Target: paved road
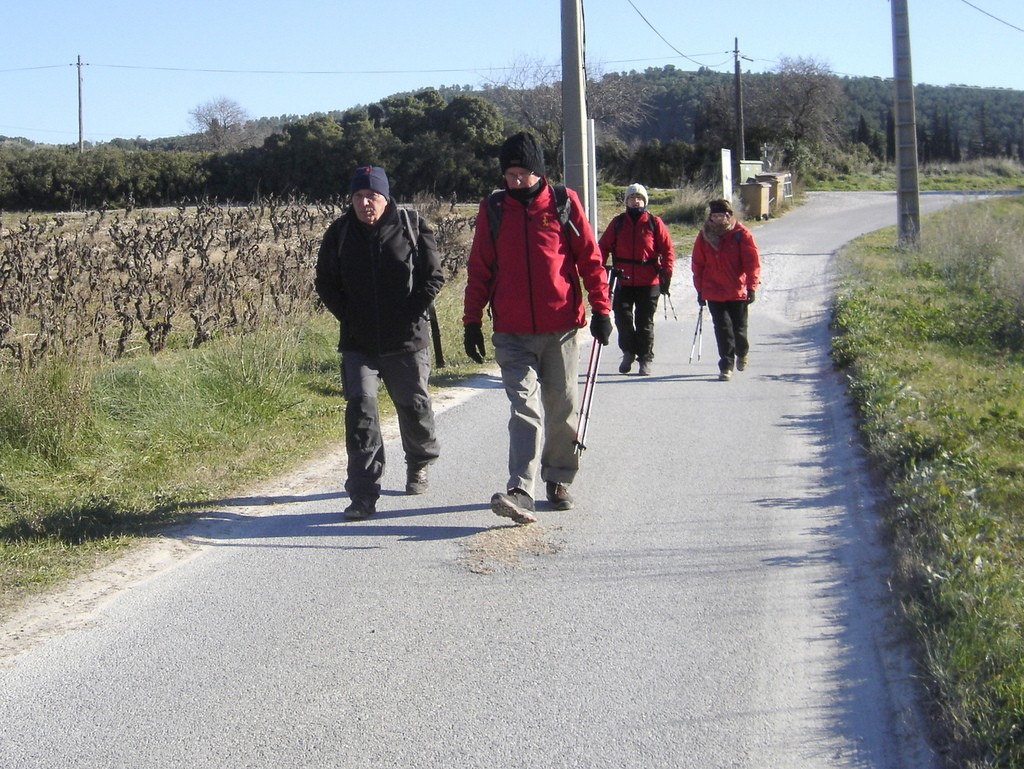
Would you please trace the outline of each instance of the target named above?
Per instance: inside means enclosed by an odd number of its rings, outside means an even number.
[[[807,205],[756,229],[764,264],[763,287],[753,308],[750,368],[720,384],[709,321],[700,360],[688,363],[696,309],[684,259],[673,297],[679,320],[659,315],[654,376],[619,376],[613,347],[605,354],[573,512],[540,512],[540,524],[518,528],[490,513],[487,500],[504,483],[507,403],[493,376],[483,376],[444,402],[438,422],[444,452],[425,497],[404,497],[400,467],[389,468],[380,515],[363,523],[343,523],[340,459],[331,457],[253,497],[223,501],[189,536],[184,557],[139,576],[123,565],[126,587],[63,608],[44,637],[14,623],[5,629],[7,655],[0,661],[0,764],[7,769],[233,767],[444,767],[716,768],[737,767],[920,769],[932,766],[884,586],[887,559],[838,376],[829,370],[827,308],[833,251],[851,238],[895,221],[893,194],[810,194]],[[924,196],[925,211],[956,198]]]

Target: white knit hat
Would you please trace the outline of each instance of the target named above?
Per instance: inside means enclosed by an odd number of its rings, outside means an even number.
[[[640,195],[643,199],[645,208],[648,204],[649,198],[646,188],[642,185],[638,183],[631,183],[626,189],[626,198],[634,194]]]

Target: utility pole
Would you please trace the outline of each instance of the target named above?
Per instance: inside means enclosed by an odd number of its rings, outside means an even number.
[[[919,245],[920,221],[916,115],[912,74],[908,4],[907,0],[891,0],[894,65],[896,162],[897,178],[897,215],[899,244],[915,248]]]
[[[735,44],[734,54],[735,58],[735,94],[736,142],[737,164],[746,159],[745,148],[745,131],[743,109],[743,100],[740,55],[738,45],[738,38],[734,38]],[[739,173],[736,178],[741,178]],[[738,169],[742,167],[737,165]]]
[[[589,219],[597,201],[590,200],[590,189],[588,167],[589,156],[585,90],[585,77],[583,55],[582,0],[561,0],[562,49],[562,113],[564,129],[564,173],[566,185],[578,192]]]
[[[78,146],[80,156],[84,151],[84,137],[83,104],[83,87],[82,68],[83,66],[80,54],[77,58],[78,92],[78,121],[79,137]]]

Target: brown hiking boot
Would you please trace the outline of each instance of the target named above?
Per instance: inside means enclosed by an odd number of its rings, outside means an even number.
[[[568,485],[563,483],[549,482],[546,483],[546,494],[548,502],[552,505],[555,510],[571,510],[574,506],[574,500],[568,489]]]

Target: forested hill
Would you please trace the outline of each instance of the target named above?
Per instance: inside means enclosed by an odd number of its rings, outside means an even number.
[[[191,135],[152,140],[124,139],[88,146],[83,154],[71,146],[56,147],[0,138],[0,208],[11,210],[171,204],[198,198],[241,201],[272,195],[327,199],[343,189],[342,170],[373,160],[394,174],[393,192],[406,198],[419,192],[472,199],[492,189],[497,177],[496,150],[505,135],[525,128],[538,134],[549,155],[549,168],[557,179],[563,134],[559,84],[544,81],[531,88],[444,86],[390,96],[378,102],[310,115],[249,118],[241,106],[226,99],[210,110],[207,128]],[[721,147],[736,148],[735,76],[704,69],[692,72],[668,66],[639,72],[609,73],[587,84],[587,107],[596,124],[599,180],[619,185],[638,178],[653,186],[666,187],[710,177],[718,167]],[[892,83],[883,79],[838,77],[814,61],[785,60],[774,73],[742,74],[744,137],[747,159],[764,158],[807,179],[821,178],[893,159]],[[924,85],[915,88],[921,161],[953,162],[983,158],[1024,159],[1024,91]]]
[[[937,86],[920,84],[914,89],[923,159],[940,159],[943,148],[948,148],[947,160],[960,160],[967,156],[1019,155],[1024,127],[1024,91],[973,87],[962,85]],[[621,136],[625,141],[699,142],[721,112],[731,120],[734,113],[734,75],[705,70],[690,72],[668,66],[635,72],[607,75],[604,80],[621,80],[621,90],[647,94],[646,119]],[[862,130],[884,137],[893,111],[893,81],[863,77],[837,77],[804,62],[793,62],[789,72],[741,75],[744,98],[744,119],[755,128],[794,106],[801,83],[824,74],[835,82],[842,132],[853,138]],[[958,147],[960,155],[952,157]]]

